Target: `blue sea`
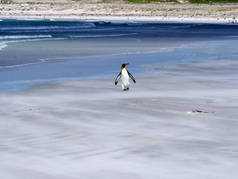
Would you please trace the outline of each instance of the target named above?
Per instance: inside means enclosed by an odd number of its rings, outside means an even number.
[[[236,58],[238,50],[238,26],[224,24],[170,23],[130,22],[105,22],[99,21],[95,22],[87,21],[28,20],[2,19],[0,22],[0,91],[17,90],[27,88],[35,84],[52,82],[52,81],[76,79],[80,78],[107,77],[114,78],[120,70],[121,63],[130,63],[128,69],[135,74],[178,65],[213,60],[215,64],[217,59]]]

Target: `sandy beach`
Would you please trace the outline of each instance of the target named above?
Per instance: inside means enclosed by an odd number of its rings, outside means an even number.
[[[238,98],[237,93],[238,79],[237,75],[238,65],[237,59],[218,60],[216,64],[211,62],[185,65],[174,68],[164,68],[141,75],[136,75],[137,84],[132,86],[130,92],[121,92],[120,86],[115,87],[111,78],[95,78],[88,80],[76,80],[35,86],[26,90],[0,94],[1,132],[0,131],[1,148],[0,177],[5,178],[66,178],[88,178],[92,179],[119,178],[126,178],[155,179],[160,178],[175,179],[194,179],[205,178],[213,179],[236,178],[238,161],[237,148],[238,148],[237,137]]]
[[[47,1],[45,3],[39,2],[38,3],[34,2],[26,3],[28,1],[19,1],[21,2],[10,4],[1,4],[0,9],[0,18],[9,18],[32,19],[42,18],[49,19],[67,19],[90,20],[105,20],[142,21],[146,21],[179,22],[190,22],[225,23],[238,24],[238,6],[236,3],[232,4],[187,4],[161,3],[141,4],[119,3],[87,3],[87,1],[79,2],[73,2],[71,1],[58,3],[54,1],[51,2]]]
[[[50,0],[38,2],[18,0],[14,4],[0,4],[0,157],[0,178],[13,179],[160,179],[236,179],[238,174],[237,168],[238,162],[238,120],[238,95],[237,91],[238,83],[238,33],[236,24],[238,23],[238,4],[180,4],[164,3],[150,4],[108,3],[92,3],[63,0],[57,3]],[[128,68],[136,78],[137,84],[131,83],[130,91],[122,92],[120,82],[116,87],[113,80],[120,70],[120,64],[129,62]]]

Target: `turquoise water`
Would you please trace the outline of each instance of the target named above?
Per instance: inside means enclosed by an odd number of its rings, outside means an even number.
[[[225,58],[232,58],[237,56],[238,48],[238,27],[230,25],[198,24],[173,24],[122,22],[118,23],[104,22],[57,21],[44,20],[39,21],[4,20],[0,22],[0,90],[5,91],[23,89],[35,84],[44,83],[59,80],[65,80],[74,78],[109,77],[113,78],[120,71],[120,64],[130,62],[128,69],[133,73],[142,73],[153,69],[179,65],[185,63],[192,63],[210,60],[217,60]]]

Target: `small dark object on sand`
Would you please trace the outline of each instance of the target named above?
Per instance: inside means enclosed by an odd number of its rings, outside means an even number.
[[[208,113],[210,112],[198,110],[194,110],[191,112],[196,113]]]

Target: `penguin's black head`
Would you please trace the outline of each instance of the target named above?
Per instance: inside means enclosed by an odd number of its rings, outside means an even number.
[[[128,63],[124,64],[123,63],[121,67],[122,69],[126,67],[126,65],[130,64]]]

